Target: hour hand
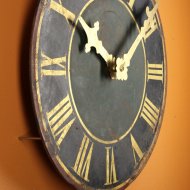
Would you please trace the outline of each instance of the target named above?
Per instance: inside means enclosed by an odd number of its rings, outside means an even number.
[[[79,20],[83,28],[84,29],[87,36],[88,41],[86,45],[85,46],[85,52],[88,53],[90,52],[92,47],[94,47],[96,49],[96,53],[99,54],[100,54],[107,64],[107,67],[108,65],[112,60],[113,62],[113,56],[109,54],[105,48],[104,48],[101,40],[99,40],[98,36],[97,32],[98,34],[99,28],[99,23],[98,21],[95,23],[93,28],[89,27],[82,17],[79,17]]]

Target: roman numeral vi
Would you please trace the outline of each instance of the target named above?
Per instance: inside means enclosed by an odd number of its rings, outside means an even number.
[[[115,163],[115,159],[113,147],[106,147],[106,181],[105,185],[110,185],[118,182],[117,177]]]

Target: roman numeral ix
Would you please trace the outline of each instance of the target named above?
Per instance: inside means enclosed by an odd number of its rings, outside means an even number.
[[[66,61],[66,56],[64,57],[57,58],[53,58],[53,59],[47,56],[42,52],[41,55],[43,59],[41,63],[41,77],[46,76],[66,76],[66,69],[65,65]],[[52,68],[55,66],[58,66],[59,69]]]

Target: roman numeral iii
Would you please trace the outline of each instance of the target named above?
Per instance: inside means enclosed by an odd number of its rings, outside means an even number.
[[[135,164],[136,166],[138,162],[137,159],[136,154],[138,157],[140,161],[143,157],[143,153],[136,141],[132,134],[130,135],[131,139],[131,143],[133,151],[134,161],[135,159]]]
[[[69,95],[67,95],[61,102],[54,107],[51,111],[47,113],[47,116],[49,124],[51,130],[55,140],[58,147],[59,148],[66,135],[73,124],[76,118],[72,117],[73,110],[70,102]]]
[[[144,103],[144,105],[142,111],[141,116],[149,125],[153,130],[155,130],[157,123],[159,115],[159,110],[146,96]]]
[[[53,58],[53,59],[47,56],[42,52],[41,55],[43,59],[41,63],[41,77],[46,76],[66,76],[66,69],[65,65],[66,61],[66,56],[64,57],[57,58]],[[55,67],[56,66],[59,68],[55,69]]]
[[[113,147],[106,147],[106,181],[105,185],[110,185],[118,182],[116,173],[115,160]]]
[[[53,0],[51,0],[50,4],[50,8],[60,14],[65,17],[67,21],[72,21],[73,23],[75,19],[75,15],[70,11],[65,8],[62,4],[61,0],[59,0],[59,3],[58,3]]]
[[[163,82],[163,64],[152,64],[148,63],[148,80],[159,80]]]
[[[84,135],[79,151],[77,156],[75,164],[73,168],[74,171],[82,178],[86,181],[89,182],[89,172],[91,161],[93,149],[94,144],[88,139],[86,135]]]

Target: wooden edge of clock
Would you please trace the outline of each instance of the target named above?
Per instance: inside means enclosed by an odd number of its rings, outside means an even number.
[[[163,100],[161,113],[163,113],[160,116],[158,125],[157,126],[159,127],[157,127],[153,141],[149,149],[148,153],[146,153],[146,155],[142,160],[139,167],[138,168],[134,173],[133,177],[130,180],[125,187],[128,187],[140,174],[145,167],[153,151],[158,139],[160,132],[160,130],[162,126],[164,115],[166,105],[167,91],[167,83],[168,79],[167,74],[168,69],[167,68],[167,62],[166,45],[165,40],[164,31],[163,27],[162,22],[158,23],[160,24],[162,39],[163,46],[164,60],[165,71],[164,78],[164,89]],[[157,12],[157,15],[160,21],[161,21],[161,17],[160,18],[159,9]],[[153,4],[156,4],[156,2],[160,3],[157,1],[159,0],[151,0]]]
[[[63,170],[58,162],[55,158],[54,156],[55,154],[50,153],[54,151],[50,150],[51,139],[47,140],[47,137],[45,137],[45,133],[42,120],[41,121],[42,116],[38,103],[37,93],[36,86],[34,83],[36,83],[35,70],[36,59],[35,61],[36,53],[36,48],[37,36],[40,18],[46,6],[46,0],[40,0],[37,9],[36,7],[36,12],[33,21],[33,29],[31,38],[30,51],[30,56],[29,60],[30,64],[29,70],[30,80],[30,85],[32,93],[33,104],[33,108],[35,112],[35,117],[37,121],[39,134],[42,138],[42,142],[45,148],[45,150],[49,159],[56,170],[57,170],[61,177],[64,177],[63,181],[64,180],[65,180],[70,184],[74,186],[75,188],[80,189],[82,190],[84,187],[84,185],[79,185],[72,180],[71,179],[69,175]],[[55,166],[56,164],[56,168]]]
[[[160,24],[162,39],[163,46],[164,62],[165,69],[164,80],[164,89],[163,100],[161,114],[159,119],[159,123],[158,123],[153,141],[150,147],[148,152],[141,161],[140,165],[136,171],[135,171],[133,176],[126,185],[125,188],[129,186],[140,174],[145,167],[153,151],[158,139],[160,132],[160,130],[162,126],[164,115],[166,105],[167,91],[167,83],[168,79],[167,74],[168,69],[167,68],[167,62],[166,45],[165,40],[164,31],[163,27],[162,22],[158,23]],[[157,12],[157,16],[159,19],[161,21],[161,16],[160,18],[159,9]],[[153,4],[156,4],[156,2],[160,3],[157,1],[159,0],[151,0]]]
[[[48,156],[51,161],[59,173],[67,182],[75,187],[75,188],[83,190],[84,189],[88,190],[92,190],[95,188],[92,188],[83,184],[78,184],[72,180],[70,176],[63,170],[58,162],[55,158],[55,155],[51,149],[51,143],[49,138],[48,141],[46,136],[45,138],[45,133],[42,120],[41,121],[42,116],[38,103],[36,85],[33,83],[36,83],[35,70],[36,59],[35,61],[36,53],[36,48],[37,36],[40,18],[42,13],[43,13],[46,6],[46,0],[40,0],[39,4],[36,10],[36,13],[34,17],[33,28],[30,47],[30,72],[29,70],[31,88],[32,92],[33,103],[33,107],[35,111],[35,117],[39,126],[38,129],[43,140],[42,141]],[[165,69],[165,87],[164,91],[162,108],[157,129],[156,129],[154,138],[149,150],[141,161],[141,162],[138,168],[134,171],[133,175],[127,182],[127,183],[120,188],[118,189],[124,189],[128,187],[138,176],[142,171],[146,165],[153,151],[157,141],[160,131],[162,124],[164,113],[166,100],[167,92],[167,66],[166,47],[165,40],[163,30],[162,23],[160,22],[160,26],[162,34],[162,38],[164,57],[165,65],[164,63]],[[160,21],[160,17],[159,11],[158,11],[157,15]],[[152,0],[153,4],[157,1],[153,0]]]

